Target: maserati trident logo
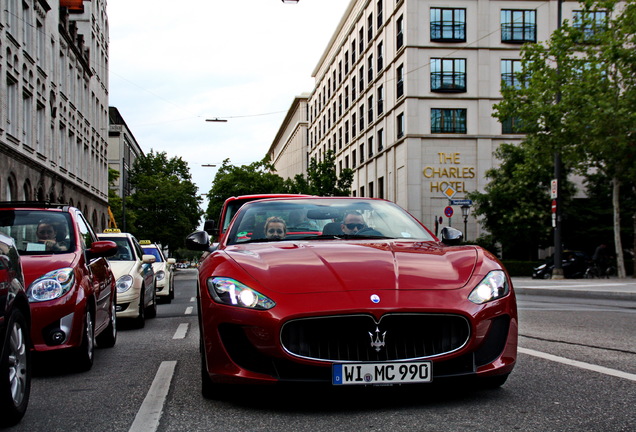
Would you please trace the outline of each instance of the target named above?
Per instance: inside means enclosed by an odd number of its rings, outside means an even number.
[[[374,334],[370,332],[367,333],[369,334],[371,341],[371,348],[375,348],[376,352],[379,352],[385,345],[386,331],[384,331],[381,335],[378,327],[376,327],[375,334],[375,340],[374,338]]]

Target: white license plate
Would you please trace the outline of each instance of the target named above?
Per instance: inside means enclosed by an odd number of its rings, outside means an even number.
[[[332,365],[332,385],[362,385],[385,384],[416,383],[427,383],[432,381],[432,364],[429,360],[428,362],[400,362],[336,364]]]

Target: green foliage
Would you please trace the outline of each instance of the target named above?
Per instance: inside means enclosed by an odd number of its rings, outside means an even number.
[[[350,192],[350,187],[353,180],[353,170],[349,169],[342,170],[339,177],[336,173],[335,156],[333,152],[328,151],[323,161],[319,162],[314,159],[311,160],[306,178],[301,174],[296,175],[293,179],[284,179],[275,173],[275,167],[266,159],[246,165],[238,166],[231,165],[227,158],[218,170],[211,188],[208,193],[209,204],[206,213],[207,218],[216,219],[221,211],[224,202],[228,197],[244,195],[284,193],[306,194],[324,196],[347,196]]]
[[[199,205],[201,200],[197,195],[197,187],[192,181],[187,163],[178,157],[168,158],[165,152],[157,153],[152,151],[148,154],[137,158],[131,171],[129,180],[134,192],[127,200],[127,207],[130,211],[133,218],[127,221],[127,229],[139,239],[147,239],[168,247],[170,251],[175,250],[183,245],[185,234],[195,230],[202,214]]]

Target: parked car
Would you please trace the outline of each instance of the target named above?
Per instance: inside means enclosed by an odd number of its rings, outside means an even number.
[[[30,336],[31,320],[31,314],[25,288],[23,272],[19,254],[12,238],[0,233],[0,413],[0,427],[10,426],[19,422],[25,414],[28,404],[30,394],[32,365],[31,360],[31,340]]]
[[[583,278],[591,262],[589,255],[582,251],[564,250],[562,252],[562,264],[563,276],[566,278]],[[552,255],[546,258],[544,263],[534,268],[533,267],[532,279],[551,279],[554,267],[554,256]]]
[[[108,229],[98,235],[100,239],[114,242],[117,246],[117,252],[109,258],[116,279],[117,295],[117,304],[116,309],[118,318],[132,319],[136,327],[144,328],[146,318],[155,318],[157,311],[157,303],[155,285],[155,276],[153,265],[155,259],[154,255],[145,254],[136,238],[131,233],[123,233],[117,229]]]
[[[169,304],[174,297],[174,271],[173,271],[176,261],[174,258],[166,258],[158,245],[147,240],[141,240],[140,244],[144,253],[155,257],[156,261],[152,264],[154,269],[156,286],[156,296]]]
[[[516,363],[518,322],[515,296],[510,278],[499,260],[485,249],[472,245],[460,246],[461,232],[449,227],[443,228],[441,241],[417,220],[395,204],[379,199],[303,197],[256,200],[244,204],[233,219],[218,247],[209,245],[209,234],[202,230],[187,236],[186,244],[189,249],[211,252],[199,267],[197,300],[199,319],[202,393],[206,397],[223,397],[223,384],[295,382],[329,383],[335,386],[364,385],[424,384],[449,378],[462,378],[486,386],[501,386],[505,381]],[[318,229],[287,228],[299,213]],[[270,229],[285,232],[278,239],[269,235]]]
[[[95,345],[110,347],[115,346],[117,335],[115,307],[116,303],[115,279],[106,258],[116,252],[116,245],[109,241],[100,241],[89,223],[78,209],[67,205],[39,203],[0,203],[0,231],[14,238],[22,263],[32,319],[31,335],[34,351],[42,353],[62,350],[72,354],[77,370],[89,370],[93,365]]]

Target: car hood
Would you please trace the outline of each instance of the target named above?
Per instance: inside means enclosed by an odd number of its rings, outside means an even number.
[[[137,261],[110,261],[111,268],[114,276],[117,279],[122,276],[128,274],[132,275],[139,272],[135,270],[140,263]]]
[[[36,255],[22,255],[21,258],[25,281],[25,286],[27,287],[36,279],[51,271],[63,268],[75,268],[77,264],[78,255],[74,253],[68,253],[64,254]]]
[[[476,268],[478,257],[476,248],[470,246],[458,247],[448,247],[432,242],[392,241],[370,241],[350,242],[328,241],[296,242],[287,241],[272,243],[228,246],[223,251],[249,275],[266,288],[276,292],[295,293],[324,292],[360,290],[393,290],[398,289],[413,290],[432,289],[443,290],[456,289],[465,286]]]

